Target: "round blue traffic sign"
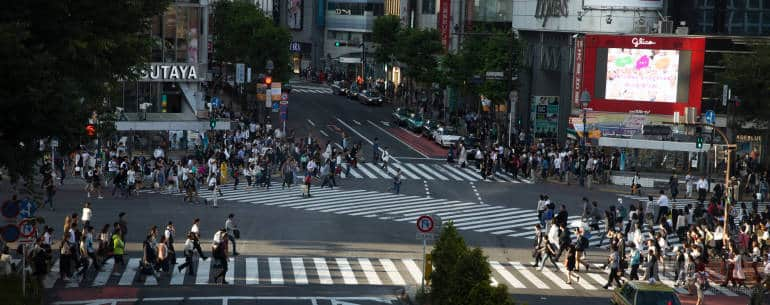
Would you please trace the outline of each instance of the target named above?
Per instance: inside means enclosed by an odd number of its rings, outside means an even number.
[[[33,200],[29,199],[24,199],[19,202],[20,216],[23,218],[29,218],[34,216],[36,211],[36,205]]]
[[[0,235],[6,243],[7,242],[14,242],[18,239],[20,235],[20,231],[18,227],[15,225],[10,224],[3,227],[0,227]]]
[[[6,200],[2,205],[2,215],[7,218],[15,218],[19,215],[20,209],[19,202],[15,200]]]

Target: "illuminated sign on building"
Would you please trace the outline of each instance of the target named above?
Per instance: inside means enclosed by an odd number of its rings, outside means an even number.
[[[148,69],[143,72],[140,81],[202,81],[198,77],[197,66],[193,64],[183,63],[151,63]]]

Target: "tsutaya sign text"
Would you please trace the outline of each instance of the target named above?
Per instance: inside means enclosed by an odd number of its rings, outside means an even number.
[[[148,69],[142,73],[141,81],[197,81],[201,81],[198,76],[197,65],[186,63],[151,63]]]
[[[635,48],[639,48],[637,47],[642,46],[654,45],[656,44],[654,41],[645,39],[646,38],[640,37],[633,37],[631,41]]]

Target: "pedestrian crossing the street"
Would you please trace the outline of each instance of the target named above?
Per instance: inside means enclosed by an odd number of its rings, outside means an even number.
[[[43,282],[44,288],[73,288],[127,286],[155,286],[159,287],[217,285],[252,286],[357,285],[384,286],[420,285],[423,276],[421,260],[406,258],[388,258],[306,257],[255,257],[232,257],[228,259],[228,267],[224,277],[226,283],[214,278],[222,269],[215,260],[196,258],[192,266],[193,274],[186,269],[179,271],[177,267],[184,263],[185,258],[176,258],[176,265],[171,265],[168,272],[157,271],[153,274],[145,274],[139,270],[141,258],[127,258],[127,266],[115,266],[110,259],[100,270],[91,270],[86,276],[65,280],[59,279],[59,261],[57,260]],[[557,271],[548,263],[545,268],[538,268],[527,262],[490,260],[489,264],[492,271],[490,281],[500,284],[505,284],[509,289],[562,290],[585,290],[592,291],[603,290],[602,285],[606,284],[608,271],[602,268],[600,264],[594,264],[594,268],[578,273],[581,279],[573,284],[566,284],[567,271],[561,263]],[[734,296],[736,294],[728,289],[713,289],[709,294],[722,294]],[[674,286],[673,282],[662,272],[661,279],[664,284]]]
[[[402,180],[407,180],[448,181],[475,182],[482,181],[532,184],[530,180],[514,178],[509,174],[502,172],[496,172],[495,177],[491,177],[485,180],[481,177],[477,170],[468,167],[464,168],[446,163],[392,163],[387,168],[383,168],[380,164],[370,163],[360,163],[355,167],[351,167],[348,176],[355,179],[392,179],[395,174],[397,169],[401,169],[402,175]]]
[[[685,206],[690,205],[692,209],[700,202],[695,198],[680,198],[675,201],[670,199],[669,202],[674,209],[684,209]],[[627,202],[625,203],[635,204],[640,202],[646,203],[649,198],[644,196],[640,196],[627,194],[617,194],[621,197],[631,200],[631,202]],[[739,216],[742,212],[741,203],[745,203],[747,210],[750,210],[752,205],[750,201],[743,201],[735,204],[734,208],[735,208]],[[760,211],[768,209],[770,202],[759,202],[758,207]],[[703,204],[705,209],[708,205],[708,200]],[[658,198],[657,196],[652,198],[656,203],[659,197]],[[735,221],[737,225],[740,221],[740,219],[736,218]]]

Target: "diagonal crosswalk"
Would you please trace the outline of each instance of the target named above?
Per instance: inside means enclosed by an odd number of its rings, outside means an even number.
[[[440,181],[454,181],[473,182],[484,181],[478,173],[476,169],[468,167],[463,168],[448,164],[442,163],[410,163],[404,162],[389,165],[387,168],[382,168],[380,164],[368,163],[360,163],[355,167],[351,167],[349,173],[349,178],[360,179],[392,179],[397,169],[401,169],[403,181],[411,179],[417,180]],[[519,184],[520,183],[531,184],[531,180],[514,178],[510,174],[503,172],[497,172],[495,177],[485,181],[493,181]]]

